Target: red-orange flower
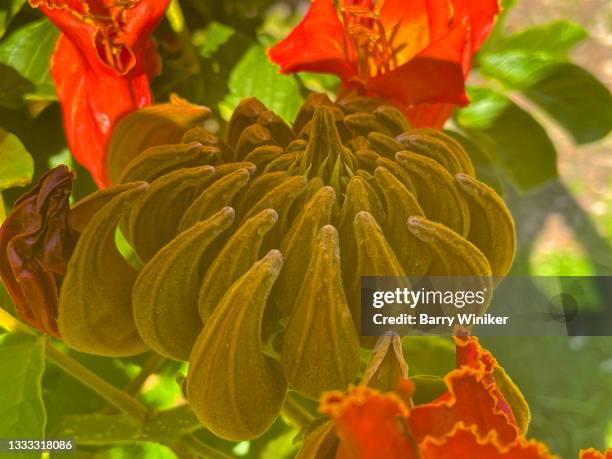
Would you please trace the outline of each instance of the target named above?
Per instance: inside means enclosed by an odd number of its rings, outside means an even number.
[[[52,58],[51,71],[63,112],[65,129],[70,149],[77,160],[87,168],[99,186],[103,187],[109,185],[105,155],[105,150],[113,128],[120,117],[138,108],[149,105],[151,101],[149,82],[159,71],[159,59],[150,35],[162,17],[170,0],[30,0],[30,4],[41,9],[62,32]]]
[[[334,425],[337,439],[336,459],[414,459],[556,459],[543,444],[525,439],[510,403],[505,398],[496,378],[500,368],[492,355],[481,347],[477,338],[456,338],[457,350],[457,368],[449,373],[445,379],[448,390],[437,399],[429,403],[413,406],[404,397],[411,385],[405,381],[400,392],[383,394],[374,389],[363,386],[352,387],[345,393],[335,391],[323,395],[320,406],[321,412],[329,416]],[[595,450],[581,451],[581,459],[610,459]],[[306,445],[310,451],[318,444],[323,444],[320,433],[326,431],[323,426],[314,433],[316,443]],[[326,458],[330,457],[328,451],[330,443],[326,441]]]
[[[350,388],[346,395],[338,392],[332,392],[326,395],[322,401],[321,411],[329,416],[335,422],[336,432],[341,444],[337,454],[337,459],[349,459],[354,458],[373,459],[377,457],[415,459],[419,458],[415,443],[410,441],[409,431],[405,420],[408,415],[408,410],[399,397],[394,394],[383,394],[371,388],[361,386]]]
[[[450,433],[439,439],[427,437],[421,445],[422,459],[541,459],[554,458],[543,444],[518,438],[514,441],[509,443],[500,442],[493,431],[484,437],[479,435],[475,427],[467,427],[459,422]]]
[[[283,73],[306,71],[336,74],[343,80],[340,97],[351,92],[385,98],[402,108],[415,127],[441,127],[456,106],[464,106],[468,101],[465,91],[465,78],[470,68],[472,58],[489,34],[499,10],[498,0],[340,0],[336,10],[333,0],[314,0],[305,18],[286,39],[271,48],[269,54],[272,60],[280,65]]]
[[[580,459],[612,459],[612,448],[607,449],[604,453],[591,448],[580,451]]]

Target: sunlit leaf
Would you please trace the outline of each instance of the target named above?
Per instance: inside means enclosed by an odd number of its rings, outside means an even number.
[[[557,56],[564,56],[575,46],[582,41],[588,38],[588,33],[581,25],[565,20],[550,23],[542,26],[532,27],[506,37],[501,44],[497,47],[496,51],[521,50],[528,50],[541,53],[545,53]]]
[[[214,21],[209,24],[207,28],[196,32],[193,36],[193,40],[194,44],[198,49],[200,55],[205,58],[212,56],[231,36],[235,34],[235,30],[226,25]]]
[[[601,139],[607,135],[612,128],[612,97],[609,90],[600,81],[587,71],[580,67],[569,63],[556,65],[548,71],[547,75],[525,90],[525,94],[542,108],[565,128],[579,144],[592,142]]]
[[[288,459],[294,457],[300,446],[293,441],[297,433],[298,432],[291,430],[285,432],[269,441],[263,450],[260,455],[260,459]]]
[[[278,68],[269,61],[263,47],[259,45],[253,45],[245,54],[231,72],[229,80],[230,93],[223,102],[226,107],[233,110],[240,100],[245,97],[254,96],[263,102],[269,109],[288,121],[293,119],[303,102],[299,87],[294,77],[279,74]]]
[[[0,38],[4,35],[10,23],[13,18],[20,10],[26,2],[26,0],[3,0],[2,4],[0,4]]]
[[[51,100],[56,98],[53,84],[49,74],[50,59],[60,32],[47,18],[29,24],[15,31],[0,43],[0,62],[13,68],[23,77],[35,85],[36,89],[30,97],[34,99],[40,99]]]
[[[7,439],[21,439],[25,438],[40,439],[44,438],[46,419],[46,413],[42,398],[41,381],[45,366],[44,351],[44,342],[42,338],[20,334],[5,334],[0,336],[0,401],[0,438]],[[25,458],[40,458],[40,453],[30,452],[19,456]]]
[[[510,88],[517,89],[522,89],[527,87],[543,77],[549,71],[551,67],[558,63],[557,58],[549,54],[518,49],[513,49],[501,52],[487,53],[482,56],[480,60],[480,70],[482,74],[490,78],[494,78]]]
[[[525,88],[546,76],[557,63],[568,61],[568,52],[576,45],[588,37],[588,33],[580,25],[567,21],[558,21],[542,26],[530,28],[502,39],[493,51],[480,54],[480,70],[485,76],[496,79],[513,89]]]
[[[182,400],[181,386],[177,382],[177,375],[182,374],[186,374],[186,364],[174,361],[170,361],[156,374],[152,375],[146,383],[141,396],[143,400],[146,404],[160,410],[170,408],[177,405],[178,402]]]
[[[422,375],[430,375],[443,376],[455,368],[455,347],[453,343],[450,339],[443,337],[430,336],[426,337],[416,336],[402,338],[402,350],[409,369],[409,376]]]
[[[147,458],[166,459],[175,459],[177,456],[167,447],[159,444],[151,443],[138,444],[117,446],[96,454],[93,458],[96,459],[143,459]]]
[[[32,178],[34,167],[32,158],[18,138],[14,135],[7,132],[0,128],[0,190],[6,189],[11,187],[28,185]]]
[[[525,111],[504,95],[493,90],[482,88],[469,88],[469,93],[472,103],[457,113],[456,120],[458,124],[470,139],[499,162],[511,180],[523,190],[533,188],[557,177],[556,150],[546,131],[531,114]]]

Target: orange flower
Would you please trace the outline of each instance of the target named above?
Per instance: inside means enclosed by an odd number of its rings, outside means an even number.
[[[402,108],[415,127],[441,127],[457,105],[462,106],[469,102],[465,93],[465,78],[470,68],[472,58],[489,34],[499,10],[498,0],[346,0],[340,0],[338,10],[332,0],[314,0],[305,18],[286,39],[269,50],[270,59],[281,66],[282,73],[309,71],[335,74],[342,79],[342,90],[340,96],[352,92],[384,98]]]
[[[518,438],[510,443],[504,443],[499,441],[494,432],[490,432],[487,436],[483,437],[478,434],[476,427],[469,428],[459,422],[456,427],[447,435],[438,440],[428,436],[421,446],[423,459],[540,459],[553,458],[545,446],[539,443]]]
[[[403,398],[412,386],[407,380],[402,383],[401,391],[383,394],[374,389],[363,386],[349,388],[347,393],[335,392],[324,394],[321,400],[320,411],[329,416],[334,425],[337,439],[336,459],[450,459],[556,459],[543,444],[525,439],[513,410],[503,394],[504,389],[496,382],[501,369],[491,354],[480,346],[477,338],[456,338],[457,352],[457,368],[445,376],[447,391],[431,403],[414,406]],[[321,436],[326,431],[323,425],[312,434],[316,442],[309,444],[309,437],[305,442],[305,447],[310,451],[318,444],[329,446],[329,441],[323,442]],[[581,459],[611,459],[612,451],[603,454],[593,450],[581,451]]]
[[[105,154],[106,147],[114,126],[120,117],[138,108],[149,105],[151,101],[149,82],[159,71],[159,59],[150,35],[162,17],[170,0],[30,0],[30,5],[41,9],[62,32],[52,58],[51,72],[63,111],[65,130],[70,148],[77,161],[86,166],[100,188],[109,185]]]
[[[59,293],[61,282],[66,272],[66,267],[79,234],[69,224],[69,197],[71,193],[74,173],[64,166],[59,166],[44,174],[34,188],[17,200],[13,209],[0,228],[0,276],[14,302],[17,313],[27,322],[45,333],[58,337],[57,312]]]
[[[382,394],[375,390],[367,387],[360,386],[350,388],[346,395],[338,392],[332,392],[325,395],[321,403],[321,412],[328,415],[335,422],[336,432],[341,444],[336,457],[344,459],[359,458],[368,459],[381,457],[415,459],[419,457],[415,445],[411,440],[406,421],[408,410],[400,398],[394,394]]]
[[[604,453],[600,452],[592,448],[584,450],[580,450],[580,459],[612,459],[612,448],[607,449]]]

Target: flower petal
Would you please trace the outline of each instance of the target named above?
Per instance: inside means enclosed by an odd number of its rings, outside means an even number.
[[[119,2],[112,2],[65,0],[30,0],[31,5],[40,8],[62,32],[52,58],[51,71],[63,112],[65,129],[69,146],[75,158],[89,170],[99,187],[109,185],[105,155],[106,146],[113,128],[118,119],[128,113],[151,103],[149,80],[159,69],[157,54],[149,36],[162,17],[169,0],[130,0]]]
[[[604,453],[592,448],[580,451],[580,459],[612,459],[612,448],[608,448]]]
[[[321,402],[320,411],[330,417],[336,426],[336,432],[340,440],[337,459],[375,459],[383,457],[390,459],[417,459],[416,445],[411,444],[404,419],[407,414],[407,409],[399,397],[392,393],[384,394],[364,386],[350,387],[346,395],[340,392],[331,392],[324,395]]]
[[[71,150],[77,161],[86,167],[100,187],[108,186],[108,177],[106,161],[106,147],[115,123],[124,115],[138,108],[149,105],[151,101],[147,75],[143,73],[137,74],[133,72],[122,77],[107,73],[95,73],[90,70],[78,50],[65,36],[61,36],[52,59],[51,71],[56,87],[57,94],[63,109],[64,124],[67,138]]]
[[[291,32],[289,36],[269,50],[269,56],[272,61],[280,65],[282,73],[289,73],[305,71],[332,73],[344,80],[348,80],[356,75],[357,71],[349,62],[345,52],[343,27],[335,8],[333,0],[314,0],[308,12],[300,24]]]
[[[475,428],[469,428],[459,423],[450,434],[441,439],[428,437],[421,445],[422,459],[446,459],[450,458],[457,459],[556,459],[550,454],[545,446],[539,443],[519,439],[508,445],[500,444],[494,432],[484,437],[479,436]]]
[[[74,173],[64,166],[59,166],[43,175],[36,186],[18,200],[0,229],[0,276],[14,302],[17,313],[27,322],[38,329],[58,338],[57,311],[59,291],[68,261],[72,253],[78,235],[69,224],[69,197],[71,193]]]
[[[498,0],[467,0],[466,11],[466,15],[469,20],[471,37],[472,53],[475,53],[482,45],[490,33],[495,23],[496,18],[500,11],[500,5]]]
[[[505,413],[512,424],[517,425],[516,418],[510,405],[504,396],[495,377],[495,369],[499,366],[496,360],[490,352],[482,348],[477,337],[455,337],[456,349],[456,365],[458,369],[466,366],[483,372],[483,381],[491,393],[493,394],[497,401],[496,409]],[[522,397],[522,393],[518,396]]]
[[[518,436],[518,430],[506,413],[497,408],[499,400],[495,385],[485,383],[485,374],[482,369],[478,370],[466,367],[448,373],[445,379],[449,391],[434,402],[414,407],[410,413],[408,421],[415,438],[422,440],[428,436],[439,438],[451,431],[458,422],[462,422],[469,426],[476,426],[480,435],[486,435],[492,431],[496,432],[501,442],[508,443],[515,441]]]
[[[366,90],[373,95],[380,96],[406,107],[422,103],[448,103],[458,105],[465,105],[468,101],[465,91],[463,74],[461,65],[453,62],[430,58],[422,58],[418,57],[393,70],[368,80],[365,84]]]
[[[409,1],[401,0],[386,0],[378,3],[382,4],[379,15],[380,20],[387,35],[387,40],[390,46],[395,52],[396,65],[399,66],[407,62],[428,46],[430,42],[430,33],[429,29],[427,5],[425,0],[413,0]]]
[[[404,113],[414,128],[418,128],[429,127],[437,129],[442,129],[446,121],[452,114],[456,107],[454,104],[436,104],[422,103],[404,110]]]
[[[40,8],[82,54],[90,68],[98,70],[108,70],[123,76],[136,66],[141,66],[150,35],[163,16],[169,0],[129,0],[121,2],[103,2],[91,0],[80,1],[72,0],[30,0],[31,6]]]

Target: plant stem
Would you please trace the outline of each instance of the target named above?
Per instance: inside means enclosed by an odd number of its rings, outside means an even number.
[[[197,438],[193,435],[189,434],[182,438],[180,444],[199,456],[208,459],[233,459],[233,457],[208,445]]]
[[[67,373],[95,392],[134,421],[142,425],[146,422],[150,414],[147,408],[128,393],[117,388],[98,376],[88,368],[54,347],[50,341],[46,340],[45,346],[47,358]],[[178,446],[183,446],[195,454],[207,459],[234,459],[228,455],[201,441],[191,434],[182,436]],[[0,308],[0,328],[4,329],[9,332],[37,335],[35,331],[15,318],[4,309]],[[133,391],[137,392],[149,375],[153,373],[166,359],[155,353],[145,364],[141,372],[128,386]]]
[[[171,0],[170,4],[166,12],[166,17],[172,30],[173,30],[179,40],[183,55],[181,59],[185,64],[191,75],[192,74],[198,74],[200,70],[199,56],[193,44],[191,35],[186,23],[183,11],[178,0]]]
[[[0,307],[0,328],[2,328],[9,332],[20,333],[31,335],[37,334],[29,327],[16,319],[9,313]]]
[[[125,392],[132,396],[136,396],[140,392],[148,377],[155,373],[156,370],[160,368],[162,364],[166,361],[166,358],[158,354],[153,351],[153,353],[145,363],[139,373],[124,389]]]
[[[68,355],[58,350],[47,339],[46,344],[46,355],[49,359],[63,370],[97,393],[103,398],[133,419],[140,423],[144,421],[148,413],[147,408],[131,396],[107,382],[89,369],[72,358]],[[0,327],[10,332],[22,333],[32,335],[37,335],[31,328],[17,320],[5,310],[0,309]]]
[[[138,374],[124,387],[123,391],[130,396],[134,397],[138,395],[146,381],[166,360],[166,358],[152,351],[152,355],[146,361]],[[101,411],[102,414],[112,414],[116,412],[115,407],[111,406],[108,406]]]
[[[58,350],[47,340],[46,347],[46,354],[49,359],[67,373],[94,391],[103,398],[137,422],[142,423],[146,418],[148,414],[147,408],[138,401],[123,391],[117,388],[98,376],[88,368],[73,359],[68,355]]]
[[[178,0],[172,0],[167,10],[166,15],[171,28],[175,33],[179,34],[183,32],[185,27],[185,22],[184,15],[181,8]]]
[[[287,395],[283,406],[281,412],[288,420],[299,428],[302,428],[314,421],[315,417],[300,404],[297,401],[290,391]]]

